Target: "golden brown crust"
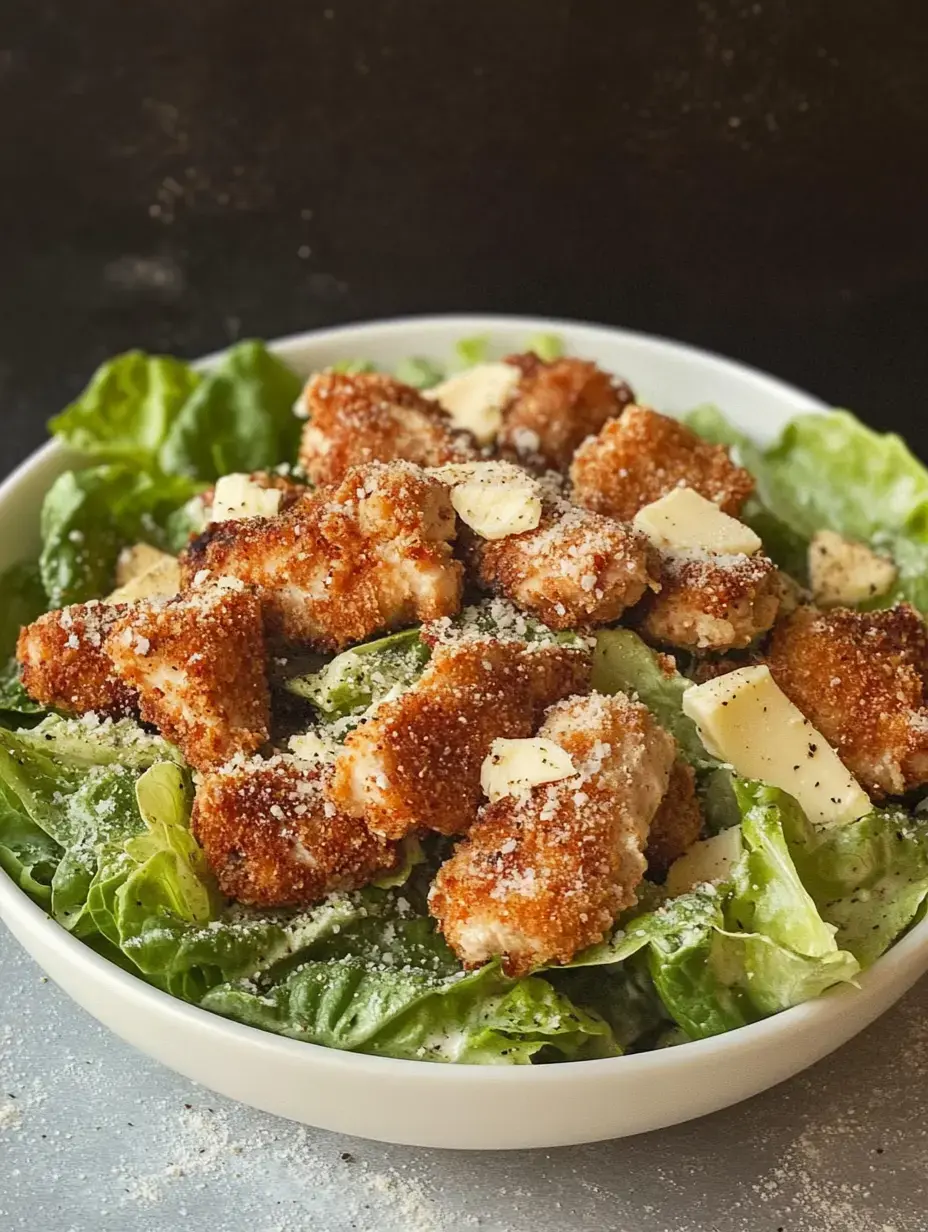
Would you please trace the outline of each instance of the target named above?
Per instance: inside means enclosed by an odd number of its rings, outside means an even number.
[[[461,539],[468,575],[484,589],[507,598],[525,610],[538,616],[552,629],[570,629],[608,624],[617,620],[626,609],[639,601],[650,583],[649,564],[650,551],[647,539],[630,525],[587,511],[560,499],[546,501],[542,520],[536,529],[491,542],[462,530]]]
[[[658,593],[647,595],[628,618],[645,640],[700,652],[742,649],[771,627],[777,615],[782,594],[780,576],[774,564],[765,556],[688,556],[663,553],[660,557]]]
[[[430,662],[416,684],[398,698],[381,704],[373,717],[349,734],[336,761],[331,798],[340,809],[365,819],[372,831],[397,839],[421,827],[449,835],[466,831],[475,819],[480,800],[480,767],[496,737],[525,737],[533,733],[545,709],[559,698],[589,689],[590,655],[585,651],[553,645],[531,645],[487,639],[436,645]]]
[[[300,463],[318,485],[340,481],[351,467],[375,461],[403,460],[429,467],[479,458],[478,446],[469,433],[454,428],[450,418],[437,403],[426,399],[415,389],[380,373],[349,374],[327,371],[312,377],[304,389],[303,406],[308,416],[300,448]]]
[[[645,853],[649,874],[664,875],[673,862],[688,850],[699,837],[702,826],[702,816],[695,788],[695,775],[691,766],[678,758],[673,765],[666,793],[651,822]]]
[[[112,626],[104,646],[123,682],[138,692],[142,718],[158,727],[162,734],[180,747],[189,763],[202,771],[223,763],[238,752],[252,753],[268,739],[270,706],[261,610],[258,599],[244,588],[211,587],[189,592],[163,603],[140,603]]]
[[[678,487],[687,485],[728,513],[736,517],[755,484],[747,471],[733,463],[726,448],[706,442],[680,422],[643,406],[628,406],[619,419],[608,422],[596,436],[587,440],[577,449],[570,472],[574,498],[579,504],[609,516],[629,521],[643,507]]]
[[[320,650],[338,650],[382,631],[458,612],[462,593],[462,566],[453,559],[450,542],[455,532],[454,514],[446,486],[409,463],[397,462],[353,468],[339,486],[322,489],[303,499],[284,516],[218,524],[193,541],[182,559],[182,575],[188,585],[204,570],[212,577],[231,575],[256,588],[262,603],[268,633],[285,641],[306,644]]]
[[[577,774],[567,779],[536,787],[521,797],[505,797],[484,807],[472,831],[437,873],[428,903],[451,947],[466,966],[474,966],[500,955],[507,974],[518,977],[543,964],[567,962],[579,951],[603,939],[622,910],[633,905],[645,867],[643,851],[652,817],[666,789],[675,753],[675,743],[643,706],[618,693],[609,698],[594,694],[586,698],[570,698],[551,709],[538,735],[554,740],[571,755]]]
[[[928,667],[928,631],[921,616],[909,604],[900,604],[886,611],[862,612],[839,608],[824,612],[804,606],[775,626],[767,655],[768,666],[777,684],[833,747],[864,788],[873,796],[897,795],[928,782],[928,716],[926,686]]]
[[[116,718],[136,713],[138,700],[134,689],[120,680],[104,647],[104,641],[110,629],[128,610],[127,605],[107,605],[94,600],[44,614],[20,632],[16,651],[24,687],[31,697],[41,704],[73,715],[93,711]]]
[[[597,432],[610,419],[618,416],[635,398],[629,386],[605,372],[594,363],[574,358],[560,358],[546,363],[533,353],[508,356],[504,362],[519,368],[521,377],[518,387],[503,411],[503,423],[498,436],[498,444],[502,454],[534,469],[551,469],[566,472],[576,449],[584,439]]]
[[[307,906],[334,892],[359,888],[397,864],[397,848],[370,834],[363,823],[335,810],[323,797],[319,768],[285,754],[265,762],[240,760],[204,776],[197,789],[191,826],[225,895],[244,903],[260,907]]]

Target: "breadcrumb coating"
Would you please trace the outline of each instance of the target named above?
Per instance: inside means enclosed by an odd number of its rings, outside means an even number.
[[[678,757],[672,768],[667,790],[651,822],[646,849],[647,868],[650,874],[663,875],[679,856],[683,855],[699,837],[702,826],[702,815],[695,789],[695,775],[691,766]]]
[[[103,645],[108,633],[130,608],[125,604],[107,605],[95,600],[44,614],[20,631],[16,650],[23,686],[33,699],[43,705],[71,714],[82,714],[92,711],[115,718],[129,716],[137,711],[138,700],[135,690],[119,678]]]
[[[690,487],[731,515],[736,517],[755,484],[749,473],[733,463],[726,448],[706,442],[677,420],[636,404],[625,409],[619,419],[607,422],[597,436],[589,438],[577,449],[570,471],[574,501],[602,514],[630,521],[641,508],[681,486]]]
[[[349,471],[340,485],[321,489],[297,503],[287,514],[271,519],[252,519],[215,525],[191,543],[182,560],[183,579],[189,586],[200,577],[231,575],[256,588],[262,603],[268,634],[287,642],[304,644],[321,651],[339,650],[386,630],[455,613],[460,609],[463,569],[451,554],[456,520],[446,487],[407,462],[371,463]]]
[[[461,540],[467,576],[485,590],[504,596],[541,619],[552,629],[568,629],[609,624],[617,620],[627,608],[638,602],[650,584],[648,539],[630,525],[588,511],[559,498],[545,500],[541,522],[535,529],[492,541],[462,530]]]
[[[308,417],[300,447],[300,463],[318,485],[341,481],[349,468],[374,461],[404,460],[429,467],[479,458],[479,450],[471,434],[454,428],[450,418],[437,403],[424,398],[417,390],[381,373],[349,374],[327,371],[310,378],[303,393],[303,407]]]
[[[703,652],[742,649],[771,627],[777,615],[783,592],[779,571],[766,556],[659,553],[659,592],[647,596],[629,616],[629,622],[650,642]]]
[[[436,874],[428,904],[450,946],[466,966],[472,967],[501,955],[506,973],[516,978],[544,964],[568,962],[579,951],[604,939],[619,912],[633,905],[646,865],[644,850],[652,819],[666,791],[676,751],[674,741],[642,705],[621,694],[607,697],[595,693],[587,697],[572,697],[551,708],[537,735],[554,741],[569,753],[579,773],[569,778],[536,787],[519,797],[507,796],[483,807],[471,832]]]
[[[334,892],[359,888],[397,864],[397,847],[371,835],[362,822],[338,811],[324,798],[321,768],[291,755],[279,755],[269,760],[238,758],[217,771],[204,775],[197,788],[191,826],[223,891],[230,898],[257,907],[309,906]]]
[[[533,353],[507,356],[505,362],[518,368],[522,375],[517,389],[503,410],[503,423],[497,439],[500,451],[534,470],[552,469],[566,473],[576,449],[589,436],[599,431],[606,422],[619,415],[634,399],[633,391],[627,384],[599,368],[595,363],[575,358],[559,358],[546,363]]]
[[[838,608],[823,612],[803,606],[774,627],[766,659],[776,683],[836,750],[844,763],[873,798],[900,794],[928,782],[928,631],[920,614],[907,603],[886,610],[867,612]]]
[[[121,617],[112,627],[104,645],[122,682],[138,692],[142,719],[157,726],[163,735],[180,747],[188,763],[203,771],[229,760],[235,753],[256,751],[268,738],[270,707],[261,607],[257,598],[233,578],[222,584],[192,591],[165,602],[141,603]]]
[[[589,651],[549,644],[466,637],[459,642],[439,642],[419,681],[399,697],[381,704],[372,717],[349,734],[337,759],[330,790],[333,802],[347,813],[364,818],[370,829],[395,840],[421,827],[449,835],[465,832],[475,820],[480,800],[480,767],[495,738],[531,736],[547,707],[559,698],[588,690],[591,665]]]

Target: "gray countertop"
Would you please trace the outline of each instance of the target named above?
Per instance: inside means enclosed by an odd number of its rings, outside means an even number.
[[[870,1030],[802,1076],[737,1108],[679,1127],[633,1139],[554,1151],[472,1154],[387,1146],[311,1130],[231,1103],[181,1078],[117,1040],[65,997],[0,928],[0,1229],[54,1232],[169,1232],[182,1229],[239,1232],[633,1232],[924,1232],[928,1225],[928,983],[924,982]]]

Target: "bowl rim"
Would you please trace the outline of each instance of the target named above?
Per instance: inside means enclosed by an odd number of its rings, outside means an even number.
[[[725,1051],[734,1061],[817,1028],[823,1031],[843,1014],[845,998],[862,995],[877,999],[908,972],[928,970],[928,918],[919,922],[855,981],[855,987],[837,986],[816,998],[729,1032],[665,1049],[578,1062],[520,1066],[456,1065],[351,1052],[283,1036],[228,1019],[177,998],[116,965],[70,934],[0,868],[0,916],[13,918],[22,930],[36,936],[43,929],[54,929],[54,939],[47,943],[57,947],[87,976],[138,1008],[175,1021],[186,1029],[278,1054],[309,1067],[321,1063],[333,1068],[413,1080],[437,1069],[444,1081],[492,1086],[516,1083],[555,1084],[567,1081],[596,1086],[604,1077],[623,1072],[640,1076],[684,1074],[690,1066]],[[420,337],[455,330],[465,335],[470,327],[490,332],[497,326],[533,332],[581,331],[646,352],[669,352],[687,361],[711,362],[736,378],[749,378],[771,395],[804,404],[810,410],[826,410],[824,403],[792,385],[755,368],[707,350],[654,335],[578,320],[502,314],[447,313],[404,316],[292,333],[268,342],[269,349],[287,358],[308,344],[337,345],[376,334],[389,341],[415,329]],[[0,484],[0,505],[47,463],[67,450],[52,438],[23,460]],[[225,347],[193,361],[195,367],[208,369],[227,352]]]

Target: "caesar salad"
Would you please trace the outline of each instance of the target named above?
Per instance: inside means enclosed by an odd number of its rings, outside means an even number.
[[[766,449],[744,436],[713,406],[676,418],[650,407],[629,383],[542,334],[516,355],[496,354],[490,338],[464,339],[452,359],[412,356],[391,373],[359,359],[299,377],[258,341],[237,344],[207,373],[174,358],[131,352],[107,361],[50,430],[86,463],[57,477],[41,508],[41,553],[0,576],[0,867],[74,937],[156,987],[217,1014],[313,1044],[413,1060],[500,1065],[576,1061],[678,1045],[738,1028],[854,980],[924,914],[928,900],[928,697],[928,473],[898,438],[874,433],[845,411],[800,416]]]

